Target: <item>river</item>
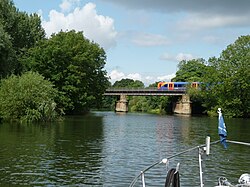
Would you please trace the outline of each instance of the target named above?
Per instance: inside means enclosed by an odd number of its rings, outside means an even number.
[[[125,187],[144,169],[154,163],[181,151],[204,143],[207,135],[211,135],[211,141],[218,140],[217,129],[217,118],[199,117],[157,115],[132,113],[122,114],[111,112],[94,112],[86,116],[66,117],[65,121],[59,123],[35,124],[10,124],[6,123],[0,124],[0,186],[90,186]],[[229,144],[229,148],[225,150],[219,143],[211,147],[211,154],[203,157],[203,175],[205,187],[215,186],[219,177],[223,176],[235,184],[242,173],[250,173],[250,146]],[[180,174],[181,186],[186,187],[199,186],[199,175],[198,152],[195,150],[171,160],[168,165],[160,165],[146,173],[146,186],[164,186],[167,169],[174,167],[180,162]],[[228,132],[228,139],[239,141],[250,142],[250,119],[225,119]],[[139,180],[136,186],[142,186]]]

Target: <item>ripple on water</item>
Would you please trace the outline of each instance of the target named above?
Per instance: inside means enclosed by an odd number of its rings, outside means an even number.
[[[9,184],[33,186],[90,186],[121,187],[128,186],[133,179],[142,170],[166,157],[194,146],[204,143],[206,134],[210,134],[217,139],[217,121],[210,118],[147,115],[143,114],[134,114],[118,115],[114,113],[105,112],[105,113],[100,112],[95,116],[80,117],[75,120],[66,120],[66,123],[55,124],[41,128],[39,125],[29,126],[19,126],[16,128],[1,128],[0,134],[4,134],[6,141],[0,141],[0,184]],[[203,158],[205,186],[213,186],[217,182],[218,174],[225,176],[233,183],[237,182],[239,175],[243,172],[250,173],[247,162],[250,151],[230,145],[228,151],[223,151],[220,145],[211,148],[211,155]],[[167,169],[166,165],[162,164],[146,173],[146,183],[150,186],[163,186],[168,169],[174,167],[180,161],[180,168],[181,186],[189,187],[199,186],[199,177],[198,156],[196,151],[171,160]],[[229,133],[237,141],[237,137],[249,139],[250,130],[243,128],[247,120],[229,125],[229,130],[233,128],[237,134]],[[139,180],[137,186],[141,184]]]

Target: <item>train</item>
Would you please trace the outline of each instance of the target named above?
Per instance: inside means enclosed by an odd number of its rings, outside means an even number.
[[[159,82],[157,86],[158,90],[185,90],[188,85],[189,87],[189,85],[193,88],[199,88],[199,87],[201,83],[199,82]]]

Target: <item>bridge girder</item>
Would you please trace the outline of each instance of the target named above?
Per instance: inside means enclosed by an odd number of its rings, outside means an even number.
[[[108,96],[117,95],[122,95],[135,96],[169,96],[173,95],[178,96],[187,94],[186,93],[186,89],[168,90],[158,90],[157,88],[153,88],[149,89],[148,88],[144,89],[138,89],[134,88],[130,89],[120,88],[113,88],[111,89],[107,89],[104,94],[104,95]]]

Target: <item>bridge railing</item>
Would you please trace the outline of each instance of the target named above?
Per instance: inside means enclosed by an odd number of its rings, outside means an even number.
[[[121,88],[108,88],[107,91],[131,91],[146,90],[148,91],[153,90],[158,90],[158,89],[154,87],[142,88],[144,87],[140,88],[134,88],[125,87]]]
[[[184,95],[186,93],[186,89],[181,88],[172,90],[158,90],[157,88],[153,87],[149,88],[109,88],[105,91],[104,95],[122,95],[120,94],[129,95],[163,95]]]
[[[109,88],[105,90],[108,91],[160,91],[158,92],[163,91],[186,91],[186,88],[184,87],[176,88],[172,90],[168,89],[170,90],[164,89],[160,89],[153,87],[149,87],[147,88]]]

